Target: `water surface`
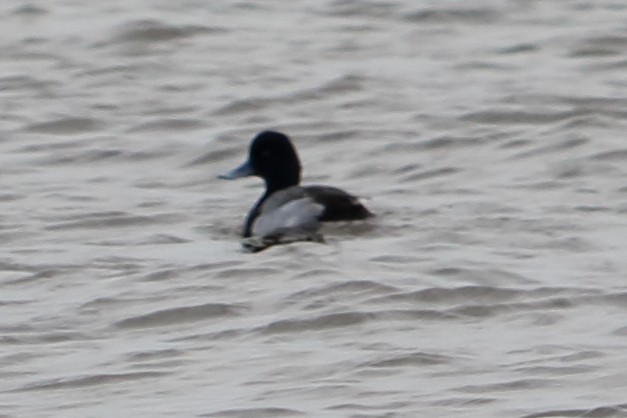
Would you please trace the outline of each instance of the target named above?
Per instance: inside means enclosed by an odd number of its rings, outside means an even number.
[[[627,5],[622,1],[412,1],[234,2],[115,0],[101,3],[58,0],[25,2],[12,0],[0,4],[0,343],[0,417],[100,417],[133,415],[138,417],[627,417],[627,290],[626,284],[627,212]],[[261,192],[261,181],[221,182],[215,176],[243,160],[249,139],[262,129],[278,129],[292,136],[305,166],[304,181],[337,185],[364,197],[377,216],[373,222],[326,228],[327,244],[299,243],[250,255],[239,251],[238,235],[246,212]]]

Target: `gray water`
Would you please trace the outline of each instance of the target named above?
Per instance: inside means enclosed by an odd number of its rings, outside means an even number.
[[[6,0],[0,8],[0,417],[612,417],[627,417],[627,142],[627,4],[622,0],[381,1],[259,2]],[[328,243],[295,243],[251,255],[240,251],[238,235],[246,212],[263,189],[258,178],[226,183],[215,176],[243,161],[250,138],[263,129],[279,129],[292,137],[303,160],[305,182],[337,185],[361,196],[377,217],[368,223],[330,225],[324,232]]]

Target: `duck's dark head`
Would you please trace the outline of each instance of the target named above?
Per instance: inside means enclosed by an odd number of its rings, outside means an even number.
[[[255,136],[250,145],[248,160],[235,169],[220,176],[220,178],[227,179],[233,179],[246,176],[257,176],[263,178],[266,184],[267,191],[271,192],[299,184],[301,168],[299,158],[293,145],[288,137],[281,133],[273,131],[263,131]]]

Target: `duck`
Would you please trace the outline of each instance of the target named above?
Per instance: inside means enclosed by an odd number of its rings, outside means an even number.
[[[265,191],[249,211],[242,231],[243,245],[245,249],[255,252],[275,244],[297,241],[309,241],[324,242],[320,232],[321,222],[363,220],[374,216],[372,212],[366,208],[359,198],[339,188],[323,185],[300,186],[302,168],[298,154],[290,138],[281,132],[267,130],[257,134],[250,142],[247,160],[237,167],[219,176],[219,178],[229,180],[250,176],[260,177],[265,182]]]

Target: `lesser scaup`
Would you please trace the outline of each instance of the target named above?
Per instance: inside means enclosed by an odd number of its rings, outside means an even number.
[[[258,176],[264,180],[266,187],[265,192],[249,212],[243,229],[242,236],[249,239],[254,236],[261,239],[250,245],[250,240],[244,242],[244,246],[250,250],[258,250],[279,242],[283,243],[298,240],[322,241],[319,231],[319,221],[361,220],[373,216],[369,210],[359,202],[358,198],[338,188],[318,185],[306,186],[299,186],[301,171],[300,161],[296,151],[289,138],[284,134],[272,131],[263,131],[255,136],[250,144],[248,160],[235,169],[220,176],[224,179],[232,179],[248,176]]]

